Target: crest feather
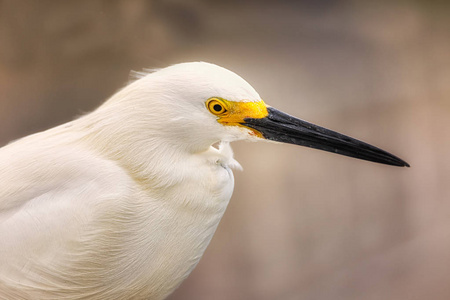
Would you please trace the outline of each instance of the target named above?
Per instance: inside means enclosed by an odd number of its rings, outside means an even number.
[[[150,74],[151,74],[160,70],[162,68],[145,68],[141,70],[143,71],[133,71],[135,70],[130,71],[128,83],[129,84],[140,79],[145,77]]]

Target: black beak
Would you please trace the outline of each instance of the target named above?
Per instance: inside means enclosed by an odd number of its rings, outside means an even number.
[[[319,126],[301,120],[268,106],[268,116],[264,118],[245,118],[243,125],[254,129],[261,133],[265,139],[281,142],[299,145],[322,150],[339,154],[364,160],[385,164],[396,166],[409,167],[409,164],[397,157],[385,151],[358,140]]]

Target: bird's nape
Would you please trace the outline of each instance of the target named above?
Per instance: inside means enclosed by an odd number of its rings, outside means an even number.
[[[409,167],[408,163],[401,159],[381,149],[361,141],[328,129],[313,124],[289,115],[271,107],[267,107],[268,115],[263,118],[246,118],[242,124],[260,132],[264,138],[274,141],[304,146],[334,153],[360,159],[394,166]]]

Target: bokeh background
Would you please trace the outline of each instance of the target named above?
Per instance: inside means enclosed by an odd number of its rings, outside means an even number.
[[[238,73],[253,85],[267,103],[302,118],[364,140],[399,155],[412,165],[409,169],[384,166],[299,147],[264,143],[235,143],[235,156],[244,168],[244,172],[235,172],[236,184],[234,196],[213,240],[197,268],[169,300],[187,299],[450,299],[450,5],[445,1],[240,1],[130,0],[26,1],[0,0],[0,145],[20,137],[70,120],[82,113],[91,111],[127,82],[130,70],[161,67],[179,62],[203,60],[219,64]]]

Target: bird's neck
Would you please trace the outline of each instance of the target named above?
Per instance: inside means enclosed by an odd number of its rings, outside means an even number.
[[[209,160],[213,162],[220,161],[232,162],[233,166],[238,165],[232,158],[232,151],[225,147],[219,151],[211,147],[212,141],[203,145],[199,145],[195,148],[183,146],[186,143],[176,143],[179,141],[167,137],[157,124],[153,125],[151,120],[141,121],[146,116],[135,116],[132,112],[122,111],[119,117],[115,109],[96,111],[76,121],[79,129],[83,132],[83,139],[88,146],[106,158],[116,162],[120,165],[138,182],[154,188],[162,188],[180,181],[184,175],[182,171],[193,158]]]

